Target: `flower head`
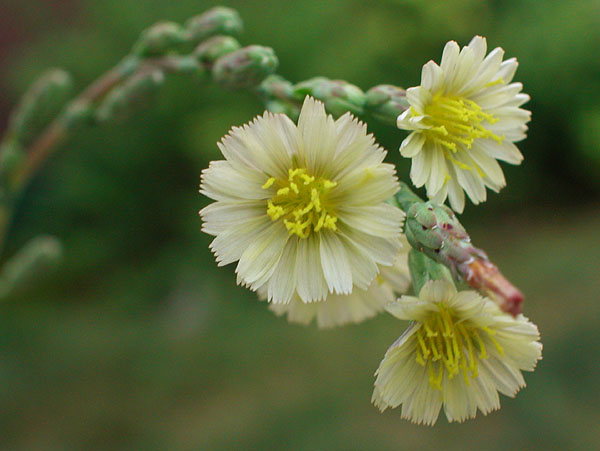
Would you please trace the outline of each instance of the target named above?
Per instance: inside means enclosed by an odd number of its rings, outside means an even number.
[[[448,421],[461,421],[475,417],[478,408],[484,415],[500,407],[498,392],[512,397],[526,384],[520,370],[532,371],[541,357],[542,348],[537,327],[521,314],[515,318],[501,311],[493,301],[481,297],[474,291],[457,291],[449,281],[428,281],[419,293],[419,298],[404,295],[398,302],[388,306],[388,311],[400,319],[414,321],[407,331],[389,348],[377,371],[372,401],[381,410],[402,405],[402,416],[416,423],[435,424],[442,404]]]
[[[397,127],[413,131],[401,144],[400,151],[404,157],[412,158],[411,179],[417,187],[426,185],[428,197],[442,203],[448,196],[453,210],[463,212],[465,200],[464,190],[475,204],[486,200],[486,186],[497,192],[505,185],[504,175],[496,159],[502,160],[512,164],[518,164],[524,159],[514,143],[525,138],[526,124],[530,119],[530,112],[519,107],[530,99],[527,94],[521,93],[522,83],[511,83],[518,65],[515,57],[502,62],[504,51],[500,48],[495,48],[486,56],[487,46],[485,38],[477,36],[461,50],[456,42],[452,41],[445,45],[440,66],[431,60],[423,68],[420,86],[409,88],[406,94],[411,107],[398,117]]]
[[[410,246],[403,236],[403,247],[392,267],[380,267],[380,273],[366,290],[356,288],[349,294],[330,294],[324,301],[305,303],[296,294],[288,304],[276,303],[271,303],[268,308],[278,315],[287,315],[288,321],[307,325],[315,318],[319,328],[327,328],[344,325],[350,323],[358,323],[373,316],[384,310],[385,306],[395,299],[395,295],[405,293],[411,282],[408,266],[408,253]],[[259,288],[259,296],[266,299],[266,290]]]
[[[386,152],[374,143],[373,135],[367,135],[365,126],[348,113],[336,120],[326,114],[323,104],[309,97],[304,102],[297,126],[285,115],[267,113],[241,128],[234,127],[218,146],[227,160],[212,162],[202,175],[201,192],[216,201],[201,211],[204,232],[217,236],[210,245],[220,266],[237,261],[238,282],[254,290],[265,286],[269,301],[288,303],[296,293],[305,302],[324,300],[329,293],[349,294],[355,286],[366,290],[378,272],[378,265],[391,266],[401,246],[400,240],[403,212],[384,202],[399,190],[394,166],[383,162]]]

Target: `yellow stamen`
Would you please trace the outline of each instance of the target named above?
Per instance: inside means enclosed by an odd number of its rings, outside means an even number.
[[[482,176],[486,175],[473,161],[473,166],[462,163],[453,158],[450,154],[470,149],[476,139],[492,139],[499,143],[503,142],[504,136],[499,136],[487,129],[485,125],[497,123],[498,118],[491,114],[484,112],[476,102],[460,96],[448,96],[439,94],[434,96],[432,102],[424,107],[425,118],[422,122],[430,127],[422,132],[427,139],[442,146],[445,157],[463,169],[476,171]],[[487,85],[492,86],[503,82],[501,78]],[[413,114],[418,114],[415,110]]]
[[[287,179],[270,177],[263,186],[263,189],[267,189],[274,185],[277,187],[275,194],[267,203],[267,215],[274,221],[282,219],[284,224],[290,235],[294,234],[301,238],[307,238],[311,232],[318,232],[323,229],[337,230],[337,219],[328,201],[328,193],[337,186],[337,182],[309,175],[305,168],[289,169]]]
[[[461,373],[467,385],[471,384],[471,379],[478,377],[478,361],[489,357],[481,332],[493,343],[499,354],[503,355],[504,351],[494,336],[496,332],[490,328],[471,325],[466,321],[457,322],[453,311],[447,305],[440,303],[438,307],[422,325],[416,333],[416,351],[415,359],[418,364],[428,369],[430,387],[440,390],[444,372],[450,380]]]

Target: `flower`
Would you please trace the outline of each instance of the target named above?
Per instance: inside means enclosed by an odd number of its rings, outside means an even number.
[[[452,283],[444,280],[426,282],[418,297],[404,296],[396,303],[389,305],[387,310],[399,319],[415,321],[388,350],[377,371],[372,401],[381,411],[402,404],[402,417],[417,423],[432,425],[436,422],[442,404],[448,421],[461,422],[476,415],[477,409],[486,414],[500,407],[498,392],[512,397],[526,384],[520,370],[533,371],[541,355],[542,348],[537,327],[522,315],[515,317],[502,312],[494,302],[472,291],[457,292]]]
[[[287,315],[288,321],[307,325],[315,318],[319,328],[327,328],[352,323],[358,323],[373,316],[384,310],[385,306],[395,299],[395,294],[405,293],[411,282],[408,266],[408,253],[410,246],[403,235],[403,247],[392,267],[380,267],[380,273],[366,290],[356,288],[349,294],[330,294],[324,301],[305,303],[296,294],[288,304],[272,303],[268,307],[279,316]],[[259,296],[265,300],[267,296],[266,290],[259,288]]]
[[[265,286],[269,301],[288,303],[296,293],[305,302],[324,300],[329,293],[349,294],[355,286],[366,290],[378,272],[378,265],[391,266],[401,247],[400,237],[403,214],[399,209],[384,202],[399,190],[394,165],[383,163],[386,152],[374,143],[373,135],[367,135],[365,126],[348,113],[336,120],[326,113],[322,103],[308,97],[303,104],[297,127],[286,115],[267,113],[241,128],[234,127],[218,146],[227,160],[213,162],[202,174],[201,193],[217,201],[201,211],[204,232],[217,236],[210,246],[220,266],[237,261],[238,282],[254,290]]]
[[[411,179],[417,188],[426,185],[428,197],[442,204],[448,196],[452,207],[457,212],[463,212],[465,200],[463,188],[475,204],[486,200],[486,186],[497,192],[506,184],[503,172],[496,159],[502,160],[512,164],[520,164],[523,158],[514,142],[524,139],[531,113],[519,107],[529,100],[529,96],[520,92],[522,88],[522,83],[511,83],[518,65],[515,57],[502,62],[504,51],[497,47],[486,56],[487,45],[485,37],[475,36],[469,45],[460,50],[457,42],[451,41],[445,45],[440,66],[431,60],[423,67],[420,86],[409,88],[406,93],[407,99],[411,106],[398,117],[397,127],[413,131],[403,142],[400,148],[402,156],[412,158]]]

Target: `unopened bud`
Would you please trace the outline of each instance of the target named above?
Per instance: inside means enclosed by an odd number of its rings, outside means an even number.
[[[170,51],[176,49],[185,42],[187,37],[185,29],[179,24],[172,22],[160,22],[143,31],[137,43],[134,45],[132,53],[136,55],[147,57],[150,56],[158,56],[163,55]]]
[[[256,86],[266,77],[277,70],[278,60],[275,54],[271,48],[256,45],[252,45],[228,54],[218,59],[214,64],[212,71],[213,77],[216,82],[226,87],[234,89],[245,88]]]
[[[193,53],[196,58],[203,68],[207,69],[211,69],[215,61],[219,58],[225,55],[233,52],[239,50],[241,46],[237,40],[230,36],[214,36],[197,46]]]
[[[398,117],[401,114],[410,107],[406,97],[406,93],[404,89],[391,85],[380,85],[372,88],[366,93],[366,100],[365,109],[369,111],[374,116],[380,120],[395,125]]]
[[[470,237],[458,220],[452,210],[445,206],[436,204],[430,201],[423,202],[402,182],[401,188],[396,198],[401,207],[406,213],[405,234],[411,246],[437,262],[446,266],[456,278],[465,281],[472,287],[489,296],[499,305],[501,309],[514,315],[520,313],[523,296],[500,272],[483,251],[472,244]]]
[[[215,7],[200,15],[191,18],[186,22],[185,26],[188,33],[188,38],[192,44],[196,45],[207,38],[213,36],[220,35],[239,36],[243,30],[243,26],[242,21],[237,11],[226,7]]]
[[[336,117],[340,116],[349,111],[357,115],[363,114],[366,97],[363,91],[356,86],[342,80],[332,80],[322,77],[317,77],[295,85],[294,89],[294,93],[297,98],[303,98],[307,95],[311,95],[317,99],[323,101],[327,110]]]
[[[96,119],[100,121],[113,120],[121,120],[125,118],[133,111],[137,109],[145,103],[158,89],[164,81],[164,73],[157,69],[152,71],[139,73],[132,76],[121,85],[113,89],[105,98],[96,111]]]
[[[14,139],[24,146],[30,144],[32,140],[62,108],[69,99],[72,89],[72,80],[70,75],[62,69],[50,69],[41,75],[31,86],[23,96],[11,116],[7,132],[10,138]]]
[[[25,287],[27,284],[41,275],[50,267],[58,262],[62,253],[62,247],[59,241],[55,237],[49,236],[40,236],[31,240],[13,257],[5,264],[0,271],[0,298],[4,298],[15,290]]]

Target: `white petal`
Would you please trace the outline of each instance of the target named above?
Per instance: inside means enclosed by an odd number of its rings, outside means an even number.
[[[432,95],[426,88],[421,86],[416,86],[418,87],[413,87],[406,90],[406,97],[411,106],[420,114],[423,114],[425,105],[429,104],[432,100]]]
[[[425,142],[425,137],[422,133],[416,132],[412,132],[402,143],[400,147],[400,152],[403,157],[407,158],[411,158],[415,156],[419,152],[420,152]]]
[[[425,283],[419,294],[419,299],[434,304],[446,301],[453,297],[457,292],[453,284],[446,280],[433,280]]]
[[[277,303],[289,303],[296,291],[296,276],[297,272],[296,267],[298,237],[291,237],[286,244],[278,264],[273,274],[268,283],[268,289],[267,294],[268,300]]]
[[[511,164],[519,164],[523,161],[523,156],[515,144],[506,140],[499,144],[491,140],[480,140],[477,144],[479,148],[485,151],[490,157],[504,161],[505,161]]]
[[[495,78],[501,78],[505,84],[509,84],[513,79],[515,74],[518,67],[518,63],[516,58],[510,58],[502,63]]]
[[[437,145],[427,151],[431,154],[430,161],[431,166],[428,179],[426,183],[427,189],[427,196],[430,198],[434,197],[436,193],[440,190],[446,181],[448,172],[446,165],[446,161],[442,150]]]
[[[366,290],[370,285],[377,274],[378,268],[368,249],[365,249],[355,243],[348,237],[342,234],[340,237],[346,249],[346,254],[352,273],[353,282],[355,286]]]
[[[410,173],[410,177],[414,185],[418,188],[424,185],[427,180],[428,180],[431,167],[430,163],[431,159],[431,148],[426,146],[423,150],[415,155],[412,160],[411,168]]]
[[[328,164],[329,166],[335,154],[337,146],[337,140],[336,127],[332,116],[326,114],[324,104],[310,97],[306,97],[299,116],[298,125],[298,130],[302,137],[304,146],[302,154],[305,160],[309,173],[315,176],[321,176]]]
[[[238,275],[238,283],[250,287],[250,289],[255,290],[267,282],[277,267],[279,261],[289,237],[288,233],[281,223],[277,222],[273,222],[270,226],[261,233],[257,235],[253,241],[243,253],[237,265],[236,272]]]
[[[215,255],[218,266],[223,266],[239,260],[248,247],[272,224],[271,220],[265,215],[246,221],[242,221],[220,233],[211,243],[209,247]]]
[[[248,201],[246,202],[215,202],[210,204],[200,211],[200,215],[203,221],[202,231],[211,235],[217,235],[227,229],[249,220],[265,215],[265,207],[264,202]]]
[[[458,213],[462,213],[464,209],[465,203],[465,195],[463,190],[460,186],[455,174],[451,180],[449,180],[447,184],[448,188],[448,195],[452,209]],[[451,173],[454,172],[453,168],[449,168]]]
[[[330,292],[338,294],[349,294],[352,290],[352,274],[343,244],[341,242],[334,232],[325,230],[320,233],[320,250],[321,264],[325,278]]]
[[[475,62],[476,64],[480,64],[483,60],[486,54],[487,50],[487,42],[485,37],[476,36],[469,42],[468,47],[473,51]]]
[[[491,181],[496,192],[507,184],[506,183],[502,169],[495,159],[489,156],[484,150],[480,148],[477,142],[475,142],[469,152],[469,154],[480,168]]]
[[[444,80],[444,75],[440,67],[433,61],[430,61],[423,66],[421,80],[421,85],[428,91],[432,93],[436,93],[440,89],[442,84]]]
[[[320,239],[318,235],[313,233],[307,238],[298,240],[298,247],[296,264],[297,278],[297,293],[303,302],[307,302],[320,301],[325,299],[328,293],[328,289],[321,266],[320,255]]]
[[[358,169],[339,179],[333,178],[339,184],[331,190],[328,197],[329,201],[334,204],[351,206],[364,205],[375,205],[388,199],[398,191],[399,185],[395,173],[395,167],[389,163],[384,163],[377,166]]]
[[[404,214],[400,209],[389,204],[383,204],[372,206],[350,207],[339,207],[338,212],[339,221],[350,227],[369,234],[386,238],[397,238],[400,236]]]
[[[454,41],[449,41],[445,46],[443,52],[440,66],[444,73],[446,77],[454,72],[457,63],[460,50],[458,44]]]
[[[235,168],[227,161],[220,160],[211,162],[208,168],[203,170],[200,188],[200,192],[210,198],[216,200],[256,200],[267,199],[271,197],[270,193],[262,188],[268,177],[255,171],[239,167]]]

